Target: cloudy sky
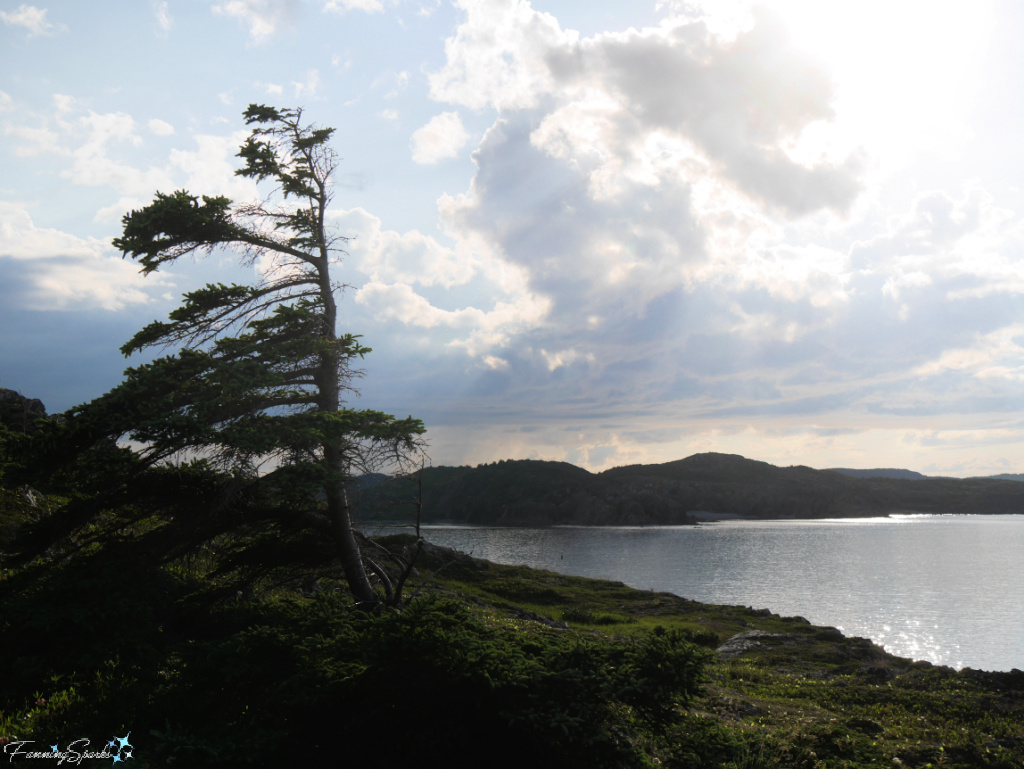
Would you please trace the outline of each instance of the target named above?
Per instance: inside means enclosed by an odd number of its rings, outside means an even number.
[[[249,102],[304,107],[307,119],[334,128],[341,160],[332,215],[349,241],[341,330],[359,333],[370,347],[360,404],[425,420],[434,464],[472,464],[503,458],[559,459],[597,470],[621,464],[669,461],[705,450],[736,453],[782,465],[910,468],[930,474],[966,475],[1024,471],[1024,5],[1013,1],[884,0],[771,2],[651,0],[107,0],[33,5],[1,0],[0,22],[0,385],[39,398],[55,413],[114,387],[127,364],[116,349],[146,322],[165,317],[183,292],[209,282],[253,279],[224,254],[144,278],[110,246],[123,213],[175,188],[248,200],[256,191],[233,172]]]

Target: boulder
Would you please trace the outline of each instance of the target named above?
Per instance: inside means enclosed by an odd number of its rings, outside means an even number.
[[[745,652],[769,646],[788,645],[804,642],[806,639],[798,635],[790,634],[773,633],[756,629],[735,634],[715,650],[718,654],[725,657],[734,657]]]

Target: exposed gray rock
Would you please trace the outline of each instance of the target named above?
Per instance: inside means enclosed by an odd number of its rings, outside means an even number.
[[[37,490],[27,485],[22,485],[21,490],[22,494],[31,507],[37,507],[45,502],[45,496]]]
[[[0,388],[0,423],[12,431],[31,434],[35,431],[35,423],[37,419],[45,418],[47,414],[44,404],[38,399],[30,399],[13,390]]]
[[[750,630],[732,636],[722,645],[716,649],[717,654],[728,657],[736,656],[747,651],[768,646],[775,646],[783,644],[792,644],[806,640],[800,636],[793,634],[772,633],[760,630]]]

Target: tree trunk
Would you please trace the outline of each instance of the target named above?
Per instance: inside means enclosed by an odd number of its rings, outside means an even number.
[[[374,609],[380,602],[369,581],[352,525],[346,482],[349,471],[342,447],[335,445],[323,445],[323,458],[329,476],[324,488],[332,533],[350,591],[358,603]],[[329,262],[326,246],[326,232],[323,220],[326,198],[322,188],[320,197],[318,223],[321,257],[317,264],[321,296],[324,308],[324,336],[331,341],[336,339],[337,308],[329,273]],[[321,358],[319,366],[319,408],[326,412],[337,412],[341,406],[337,351],[332,351]]]
[[[379,598],[370,585],[362,560],[358,544],[353,531],[347,492],[343,478],[344,469],[340,450],[336,448],[325,448],[325,460],[329,470],[336,476],[325,484],[326,499],[331,529],[350,591],[358,603],[363,604],[370,608],[376,607],[379,602]]]

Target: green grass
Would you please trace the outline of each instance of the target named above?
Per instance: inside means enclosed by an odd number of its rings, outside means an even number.
[[[692,766],[881,767],[1024,767],[1024,674],[981,674],[936,667],[892,656],[863,640],[844,638],[836,631],[750,609],[697,603],[669,594],[635,590],[618,583],[565,576],[530,568],[463,561],[442,566],[433,582],[437,589],[488,603],[496,616],[511,606],[569,624],[570,631],[624,637],[648,631],[655,625],[676,629],[705,644],[721,643],[736,634],[758,629],[784,638],[765,638],[760,645],[734,657],[719,656],[707,667],[711,682],[681,722],[693,728],[695,717],[713,724],[733,741],[714,758],[689,758]]]

